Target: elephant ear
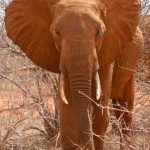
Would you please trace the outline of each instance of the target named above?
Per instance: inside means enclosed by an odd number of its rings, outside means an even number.
[[[56,49],[52,36],[50,32],[51,18],[50,11],[53,5],[49,4],[50,0],[13,0],[6,9],[5,21],[7,34],[10,39],[23,50],[30,59],[36,64],[43,68],[48,70],[52,72],[58,73],[59,71],[59,54]]]
[[[125,47],[126,44],[132,41],[134,34],[135,34],[138,23],[140,11],[140,4],[138,0],[100,0],[106,7],[106,11],[107,9],[106,15],[104,19],[105,24],[107,29],[105,34],[104,37],[102,48],[105,49],[112,49],[113,51],[118,49],[122,49],[120,48]]]

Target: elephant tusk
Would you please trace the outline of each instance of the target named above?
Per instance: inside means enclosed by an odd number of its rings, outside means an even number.
[[[101,95],[101,87],[99,75],[98,71],[99,67],[98,62],[96,65],[96,73],[95,77],[96,87],[96,99],[99,100]]]
[[[63,73],[61,73],[60,80],[60,95],[63,102],[68,105],[69,104],[66,98],[64,88],[64,77]]]
[[[100,99],[101,91],[100,81],[98,72],[97,70],[95,78],[96,84],[96,99],[99,100]]]

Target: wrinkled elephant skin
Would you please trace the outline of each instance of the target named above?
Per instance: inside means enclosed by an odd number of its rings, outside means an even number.
[[[60,92],[59,108],[60,128],[61,132],[62,148],[65,150],[77,149],[94,150],[103,150],[104,139],[108,123],[109,111],[107,107],[109,99],[111,98],[114,106],[116,108],[122,109],[122,106],[130,111],[133,111],[134,95],[134,74],[139,56],[143,46],[143,40],[141,32],[138,27],[138,23],[140,11],[140,4],[138,0],[59,0],[12,0],[12,2],[7,6],[5,20],[7,33],[14,43],[19,46],[34,63],[47,70],[60,74],[60,84],[59,88]],[[128,134],[124,127],[130,128],[132,120],[131,113],[123,113],[120,111],[115,111],[116,116],[118,119],[122,115],[121,119],[123,128],[123,133]],[[98,107],[97,103],[105,107],[105,108]]]

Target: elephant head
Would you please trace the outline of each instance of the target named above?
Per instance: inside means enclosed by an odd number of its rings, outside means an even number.
[[[78,115],[78,124],[77,131],[79,139],[81,139],[81,145],[85,144],[90,139],[92,139],[91,126],[88,111],[91,111],[91,102],[84,96],[79,93],[79,91],[83,92],[89,97],[91,97],[92,85],[93,78],[95,80],[97,99],[100,99],[100,84],[98,72],[100,66],[110,63],[114,60],[118,53],[118,50],[123,48],[128,43],[131,41],[136,30],[138,22],[140,6],[138,0],[88,0],[84,1],[80,0],[58,0],[54,1],[50,0],[13,0],[6,9],[6,15],[5,20],[7,33],[14,43],[20,47],[34,63],[52,72],[61,74],[60,87],[60,94],[64,103],[69,104],[65,94],[64,81],[67,77],[74,105],[76,108],[76,115]],[[86,137],[84,133],[88,133]]]

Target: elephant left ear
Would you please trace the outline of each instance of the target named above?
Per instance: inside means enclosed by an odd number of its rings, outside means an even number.
[[[36,64],[43,68],[55,73],[59,73],[59,65],[60,57],[55,45],[52,34],[50,32],[50,27],[52,23],[51,16],[51,11],[53,7],[53,2],[57,2],[57,0],[12,0],[5,10],[5,22],[7,34],[10,39],[17,45],[18,45],[23,52],[25,52],[28,57],[29,58]]]
[[[106,7],[107,13],[104,20],[106,27],[107,30],[104,36],[105,39],[104,40],[103,47],[108,47],[112,49],[115,49],[123,47],[128,43],[131,42],[136,31],[137,25],[138,27],[138,23],[140,12],[140,2],[137,0],[102,0]]]

